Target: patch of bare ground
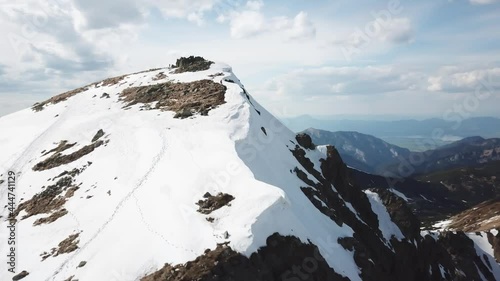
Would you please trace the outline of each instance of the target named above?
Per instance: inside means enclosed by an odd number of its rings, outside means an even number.
[[[152,80],[155,81],[161,80],[167,78],[167,75],[163,72],[158,73],[154,78],[153,76]]]
[[[167,264],[161,269],[142,278],[141,281],[186,281],[190,280],[209,281],[223,281],[228,280],[251,281],[264,280],[268,281],[287,280],[299,280],[299,275],[292,269],[304,267],[305,261],[314,261],[314,270],[302,275],[300,280],[327,280],[344,281],[348,279],[338,274],[330,268],[315,245],[302,243],[299,239],[291,236],[281,236],[276,233],[266,239],[267,245],[252,254],[249,258],[238,253],[225,244],[220,244],[213,250],[207,249],[204,254],[191,261],[184,264],[174,266]]]
[[[112,86],[117,84],[121,82],[127,75],[123,75],[115,77],[109,78],[108,78],[100,82],[99,82],[92,84],[95,85],[97,87],[104,86],[102,87],[108,86]]]
[[[79,239],[78,241],[79,233],[75,233],[77,234],[72,234],[70,235],[65,239],[60,242],[57,247],[51,248],[50,253],[46,252],[43,252],[43,253],[39,255],[42,257],[42,261],[43,261],[50,257],[55,257],[59,255],[72,252],[79,248],[78,247]]]
[[[67,140],[62,140],[58,145],[58,146],[42,154],[42,156],[45,156],[52,153],[60,153],[76,145],[76,143],[69,144]]]
[[[100,146],[104,144],[104,141],[100,140],[89,145],[87,145],[76,151],[70,154],[65,155],[59,152],[54,154],[48,158],[36,164],[32,169],[35,171],[41,171],[51,169],[63,165],[73,162],[90,153],[95,149]]]
[[[54,180],[58,178],[60,178],[64,176],[69,176],[73,178],[82,173],[86,168],[92,164],[92,162],[88,162],[85,166],[84,164],[83,167],[79,169],[77,168],[75,168],[69,171],[64,171],[60,174],[54,177],[52,180]]]
[[[50,98],[49,99],[39,103],[35,103],[31,109],[37,112],[42,111],[45,107],[46,106],[50,104],[56,104],[60,102],[64,101],[73,96],[80,93],[88,90],[90,85],[88,86],[81,87],[70,91],[68,91]]]
[[[44,101],[39,103],[35,103],[32,108],[35,112],[41,111],[50,104],[56,104],[65,101],[69,98],[88,90],[92,86],[98,87],[103,86],[111,86],[117,84],[123,80],[127,75],[118,76],[110,78],[97,82],[69,91],[63,93],[52,97]]]
[[[202,57],[198,56],[192,56],[188,57],[182,57],[178,59],[177,60],[175,66],[176,68],[174,72],[175,73],[192,72],[208,70],[213,62],[207,60]]]
[[[67,210],[63,208],[64,209],[60,209],[54,212],[48,217],[37,219],[34,223],[35,226],[43,224],[51,223],[62,217],[68,213],[68,211]]]
[[[186,118],[191,116],[196,113],[203,115],[207,115],[209,111],[217,106],[225,103],[224,98],[226,90],[225,86],[210,80],[201,80],[188,83],[170,83],[170,82],[146,86],[133,87],[125,89],[120,95],[121,100],[126,103],[125,108],[141,103],[145,104],[157,102],[154,108],[150,109],[168,110],[176,112],[175,118]]]
[[[209,214],[216,210],[228,205],[231,201],[235,199],[232,195],[224,193],[220,193],[215,196],[213,196],[209,193],[207,192],[204,196],[205,200],[199,200],[196,204],[200,207],[197,211],[203,214]]]
[[[53,257],[63,254],[72,252],[78,249],[78,244],[79,240],[76,239],[79,237],[79,233],[75,234],[73,234],[59,243],[56,251]]]
[[[454,230],[458,230],[466,232],[474,232],[485,231],[500,227],[500,198],[496,198],[482,203],[476,206],[456,215],[451,218],[452,222],[448,227]]]
[[[41,192],[36,194],[30,199],[21,203],[11,215],[10,219],[16,219],[20,212],[24,210],[27,213],[20,219],[26,219],[32,216],[42,214],[51,214],[47,217],[38,219],[34,222],[34,226],[46,223],[50,223],[55,221],[69,212],[63,207],[67,199],[73,196],[75,191],[78,190],[78,186],[73,185],[73,179],[67,176],[62,178],[61,178],[53,185],[48,186]],[[60,195],[65,191],[66,192],[64,196]]]

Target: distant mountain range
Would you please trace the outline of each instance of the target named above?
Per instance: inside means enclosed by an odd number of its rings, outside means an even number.
[[[314,143],[318,145],[326,145],[330,144],[336,147],[347,165],[365,172],[380,175],[385,175],[398,178],[430,173],[444,170],[477,165],[494,161],[500,160],[500,138],[485,139],[481,137],[469,137],[434,149],[421,152],[413,152],[407,149],[386,142],[380,139],[370,135],[353,132],[332,132],[310,128],[304,131],[304,132],[310,135]]]
[[[468,167],[500,160],[500,138],[485,139],[481,137],[470,137],[435,149],[422,152],[413,152],[408,156],[399,159],[398,162],[387,166],[385,170],[396,176],[400,176],[404,177],[421,174],[426,174],[455,168]]]
[[[468,119],[448,121],[441,119],[435,118],[418,121],[418,120],[383,121],[361,120],[348,120],[344,119],[330,120],[324,120],[305,115],[303,116],[288,118],[284,118],[283,121],[290,129],[297,131],[302,131],[308,128],[314,128],[331,131],[354,131],[372,135],[380,138],[393,137],[419,137],[436,139],[435,133],[433,136],[433,131],[438,130],[443,133],[437,139],[453,136],[458,137],[480,136],[485,138],[500,137],[500,119],[492,117],[477,117]]]
[[[314,143],[318,145],[325,145],[330,144],[335,146],[341,155],[345,163],[352,167],[366,172],[378,174],[383,174],[385,167],[391,163],[395,163],[401,157],[407,158],[410,155],[411,151],[405,148],[390,144],[380,139],[373,136],[356,132],[333,132],[311,128],[303,131],[310,135]]]
[[[409,204],[427,228],[434,222],[456,214],[484,201],[496,197],[500,190],[500,139],[485,139],[481,137],[469,137],[435,149],[422,152],[415,152],[393,145],[373,136],[354,132],[332,132],[310,128],[303,132],[309,134],[316,145],[334,145],[344,161],[349,167],[349,173],[352,181],[366,188],[384,188],[403,195],[407,199]]]

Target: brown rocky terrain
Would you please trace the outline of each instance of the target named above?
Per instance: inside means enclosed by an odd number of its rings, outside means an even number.
[[[147,86],[132,87],[124,90],[120,95],[121,100],[126,104],[125,108],[137,104],[147,104],[157,102],[153,109],[167,110],[176,112],[175,118],[186,118],[198,113],[202,115],[207,115],[210,110],[220,105],[225,103],[224,98],[226,87],[211,80],[202,80],[189,83],[172,83],[170,82]]]
[[[213,63],[214,62],[206,60],[202,57],[196,56],[192,56],[188,57],[182,57],[178,59],[177,60],[175,65],[176,69],[175,69],[174,73],[193,72],[199,71],[208,70]]]
[[[452,217],[451,218],[451,222],[447,227],[454,230],[458,230],[466,232],[470,232],[487,231],[487,230],[500,228],[500,197],[487,201],[473,207]]]
[[[88,90],[89,88],[94,86],[97,87],[105,86],[109,86],[117,84],[127,76],[125,75],[115,77],[106,79],[99,82],[96,82],[83,87],[78,88],[74,90],[68,91],[58,95],[52,97],[46,100],[39,103],[35,103],[31,109],[37,112],[43,110],[47,106],[51,104],[56,104],[64,101],[71,97]]]
[[[67,236],[69,237],[65,239],[58,244],[58,247],[55,252],[53,256],[58,256],[58,255],[72,252],[78,249],[78,244],[79,240],[77,240],[79,236],[79,233],[75,234],[74,234]]]
[[[73,184],[73,179],[70,177],[65,177],[58,180],[56,184],[48,186],[41,192],[35,195],[30,199],[21,203],[14,212],[11,217],[13,219],[17,217],[20,212],[24,210],[27,214],[22,217],[22,219],[25,219],[35,215],[42,214],[49,214],[52,212],[57,210],[63,206],[66,201],[67,196],[59,196],[63,191],[68,190],[68,198],[75,192],[73,191],[69,191]],[[54,212],[51,216],[56,216],[56,218],[46,218],[46,220],[53,220],[58,219]],[[37,222],[41,223],[46,221],[42,220]]]
[[[347,281],[350,280],[336,273],[329,267],[316,246],[303,243],[295,237],[283,236],[276,233],[267,239],[267,245],[249,257],[237,253],[225,244],[219,244],[216,249],[212,250],[207,249],[203,255],[185,264],[174,266],[167,264],[161,269],[142,278],[141,281],[186,281],[190,280],[209,281],[221,281],[225,280],[252,281],[264,280],[268,281],[289,280],[306,280],[310,281],[317,280]]]
[[[41,171],[50,169],[73,162],[88,154],[89,154],[99,147],[107,142],[98,139],[104,136],[104,132],[101,128],[93,138],[91,144],[87,145],[72,153],[68,154],[63,154],[61,153],[77,144],[75,143],[70,144],[65,140],[61,141],[57,147],[48,151],[48,152],[43,153],[43,157],[52,153],[52,155],[46,159],[36,164],[33,168],[34,171]]]
[[[196,203],[199,207],[198,212],[205,214],[209,214],[214,211],[228,205],[234,198],[231,194],[220,193],[215,196],[213,196],[209,193],[208,193],[204,195],[205,199],[204,200],[200,200]]]
[[[63,165],[67,164],[79,159],[84,156],[90,153],[100,146],[104,144],[104,141],[98,141],[88,145],[87,145],[76,151],[70,154],[65,155],[60,153],[56,153],[44,160],[36,164],[33,168],[34,171],[41,171],[54,168]]]

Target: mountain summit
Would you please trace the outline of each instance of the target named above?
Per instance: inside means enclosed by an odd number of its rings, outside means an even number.
[[[500,280],[500,269],[493,255],[494,250],[485,233],[469,234],[458,232],[420,232],[418,221],[401,198],[386,190],[364,190],[347,180],[347,168],[333,146],[317,149],[306,134],[297,137],[250,96],[228,65],[193,57],[181,59],[174,67],[151,70],[112,78],[61,94],[25,110],[0,118],[0,159],[2,182],[0,197],[5,208],[1,212],[1,229],[14,225],[15,246],[8,244],[9,234],[4,230],[0,241],[1,263],[15,269],[0,271],[0,280],[107,280],[352,280]],[[14,261],[5,253],[14,252]]]

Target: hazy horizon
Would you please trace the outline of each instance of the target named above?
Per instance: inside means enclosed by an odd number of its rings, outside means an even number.
[[[0,13],[1,28],[7,38],[0,43],[0,116],[26,107],[60,93],[109,77],[173,64],[179,56],[199,55],[211,60],[229,64],[252,96],[276,116],[321,115],[339,114],[356,115],[428,116],[439,117],[445,114],[498,115],[500,100],[500,35],[497,31],[500,3],[494,0],[434,1],[365,1],[361,2],[323,0],[314,3],[292,0],[283,5],[280,1],[244,0],[130,1],[104,1],[96,5],[79,0],[57,1],[26,1],[5,3]]]

